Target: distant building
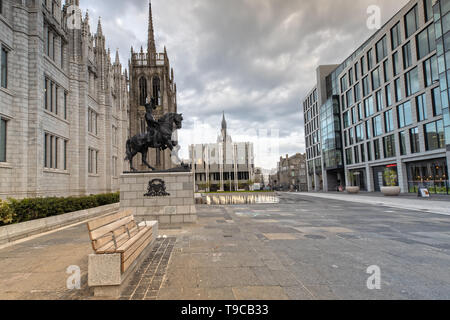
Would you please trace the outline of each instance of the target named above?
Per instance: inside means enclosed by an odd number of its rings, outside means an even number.
[[[242,189],[249,189],[254,181],[254,155],[253,144],[249,142],[233,142],[227,131],[227,123],[225,119],[225,115],[223,115],[221,134],[219,136],[216,144],[199,144],[190,146],[190,160],[193,171],[195,175],[196,191],[234,191]]]
[[[270,176],[271,184],[272,188],[274,188],[285,191],[308,191],[307,179],[306,160],[306,155],[298,153],[290,158],[287,154],[285,158],[281,157],[278,166],[277,173]]]

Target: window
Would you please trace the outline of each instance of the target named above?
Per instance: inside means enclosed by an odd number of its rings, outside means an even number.
[[[93,134],[96,135],[98,134],[97,121],[98,116],[96,112],[93,109],[89,108],[88,113],[88,132]]]
[[[402,156],[406,155],[407,154],[406,147],[406,140],[407,138],[406,131],[403,131],[399,133],[400,148],[400,152]]]
[[[432,96],[433,110],[434,116],[437,116],[442,115],[442,108],[441,95],[439,87],[438,87],[432,90]]]
[[[358,121],[356,111],[356,107],[353,107],[351,111],[352,111],[352,124],[354,124]]]
[[[363,95],[364,97],[368,95],[370,91],[370,87],[369,78],[367,75],[363,80]]]
[[[399,46],[401,42],[400,23],[397,23],[391,30],[391,36],[392,42],[391,40],[392,50],[394,50]]]
[[[116,160],[119,159],[115,156],[113,156],[112,159],[112,175],[113,177],[117,177],[117,165],[118,161]]]
[[[380,160],[381,158],[380,147],[380,143],[379,139],[375,139],[377,140],[374,140],[374,150],[375,160]]]
[[[346,94],[347,106],[350,106],[354,104],[353,97],[353,92],[351,88]]]
[[[431,19],[433,18],[433,11],[432,4],[432,0],[424,0],[424,10],[425,22],[427,22]]]
[[[393,135],[388,136],[383,138],[384,152],[385,158],[391,158],[396,156],[395,143],[395,136]]]
[[[112,140],[113,146],[117,146],[118,142],[118,131],[117,127],[113,126],[112,127]]]
[[[357,83],[354,87],[355,102],[359,102],[361,99],[361,92],[360,83]]]
[[[418,73],[418,68],[416,67],[410,71],[405,74],[405,79],[406,95],[407,97],[412,95],[419,91],[419,86],[420,88]]]
[[[435,26],[432,24],[427,28],[417,35],[416,39],[418,59],[420,60],[421,59],[436,49]]]
[[[44,168],[49,169],[58,169],[59,165],[58,161],[59,153],[59,143],[60,139],[52,134],[48,133],[44,133]]]
[[[401,82],[399,77],[398,79],[396,79],[394,83],[395,87],[395,94],[396,102],[398,102],[402,100],[403,99],[402,95]]]
[[[377,111],[381,111],[384,107],[383,95],[382,90],[379,90],[376,94]]]
[[[366,129],[366,133],[367,139],[371,139],[372,136],[371,133],[372,132],[370,128],[370,122],[369,120],[365,122]]]
[[[372,155],[371,142],[367,142],[367,155],[368,161],[372,161]]]
[[[369,117],[375,113],[374,108],[374,103],[373,98],[372,96],[366,99],[365,99],[364,103],[365,107],[365,111],[366,117]]]
[[[0,14],[3,14],[3,0],[0,0]]]
[[[439,81],[439,78],[437,60],[436,55],[434,55],[434,56],[428,59],[424,62],[424,71],[425,83],[426,87],[433,85],[434,83]]]
[[[352,86],[354,82],[353,81],[353,71],[351,67],[348,72],[349,81],[349,85]]]
[[[6,162],[6,158],[7,136],[7,120],[0,117],[0,162]]]
[[[359,63],[357,62],[356,61],[354,69],[355,77],[355,81],[358,81],[359,79]]]
[[[361,59],[361,76],[363,77],[366,73],[367,72],[366,69],[365,57],[363,56]]]
[[[427,111],[426,96],[427,95],[423,94],[417,97],[416,98],[417,112],[418,122],[423,121],[427,119]]]
[[[377,115],[379,116],[374,117],[372,121],[373,121],[373,129],[374,137],[375,137],[379,136],[383,134],[382,124],[382,120],[381,115]]]
[[[364,118],[364,113],[363,108],[361,103],[359,103],[357,107],[358,109],[358,117],[359,121],[363,120]]]
[[[64,119],[67,119],[67,100],[68,94],[65,90],[64,95]]]
[[[394,126],[393,113],[392,109],[384,113],[385,121],[385,129],[386,133],[392,132],[394,130]]]
[[[403,46],[403,55],[404,69],[405,69],[409,68],[412,64],[412,60],[411,45],[409,41],[407,44]]]
[[[156,100],[157,105],[159,106],[162,104],[161,95],[161,88],[160,81],[159,77],[155,76],[154,78],[153,76],[153,98],[157,99]]]
[[[343,116],[344,122],[344,128],[348,128],[350,126],[349,111],[345,112]]]
[[[349,132],[349,144],[352,145],[355,143],[354,136],[354,132],[352,127],[348,132]]]
[[[397,76],[399,74],[400,70],[399,56],[399,52],[398,51],[394,53],[392,57],[393,63],[393,70],[394,76]]]
[[[146,102],[148,96],[147,91],[147,81],[145,77],[141,77],[139,80],[139,102],[141,106],[143,106],[147,103]]]
[[[364,141],[364,126],[365,125],[361,124],[357,126],[356,127],[356,143],[358,143]]]
[[[384,78],[384,82],[386,82],[390,81],[390,70],[389,59],[387,59],[383,64]]]
[[[387,105],[388,107],[392,105],[392,101],[391,88],[389,83],[385,88],[385,90]]]
[[[1,53],[0,68],[1,70],[0,75],[0,79],[1,87],[3,88],[7,88],[8,86],[8,51],[3,47],[1,47]]]
[[[353,164],[352,149],[353,148],[348,148],[350,149],[346,149],[346,163],[347,165],[351,165]]]
[[[91,148],[89,148],[88,151],[88,173],[91,174],[97,174],[98,172],[98,151]]]
[[[410,101],[408,101],[403,104],[398,106],[397,108],[398,114],[399,128],[402,128],[412,124],[412,114],[411,105]]]
[[[372,49],[370,49],[367,54],[367,58],[368,70],[371,70],[373,66],[373,58]]]
[[[387,47],[386,36],[384,36],[376,45],[376,55],[377,63],[381,62],[387,55]]]
[[[64,140],[64,147],[63,154],[64,158],[63,160],[64,170],[67,171],[67,164],[68,148],[68,141],[66,140]]]
[[[58,99],[59,87],[56,83],[51,80],[45,77],[44,82],[44,87],[45,85],[44,92],[44,106],[45,110],[46,110],[53,113],[58,114]]]
[[[375,90],[379,88],[381,84],[380,74],[379,72],[379,68],[377,68],[373,71],[372,72],[372,89]]]
[[[411,149],[411,153],[419,153],[420,151],[420,143],[419,130],[417,127],[415,128],[410,129],[410,135]]]
[[[359,150],[358,146],[355,146],[354,149],[354,158],[355,162],[354,160],[355,164],[356,164],[360,163]]]
[[[405,22],[406,38],[409,38],[418,28],[419,23],[418,22],[417,5],[405,15]]]
[[[444,121],[440,120],[439,121],[433,122],[426,125],[424,127],[425,132],[424,132],[426,143],[426,150],[429,151],[445,148],[445,139],[443,122]]]
[[[363,162],[367,161],[365,159],[365,147],[363,143],[361,146],[360,144],[361,159],[362,163]]]

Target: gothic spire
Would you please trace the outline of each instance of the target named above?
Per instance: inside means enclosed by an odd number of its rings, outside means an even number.
[[[149,13],[148,32],[148,53],[156,53],[156,48],[154,34],[153,24],[152,11],[151,0],[149,0]]]
[[[227,123],[225,117],[225,113],[223,112],[222,126],[222,130],[226,130],[227,128]]]

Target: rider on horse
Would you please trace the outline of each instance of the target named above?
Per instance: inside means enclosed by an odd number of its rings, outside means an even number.
[[[153,111],[157,109],[156,100],[153,96],[150,100],[150,103],[148,103],[148,99],[147,97],[145,107],[146,111],[145,120],[147,124],[147,130],[149,139],[151,139],[157,134],[159,127],[159,122],[155,120],[154,116],[153,115]]]

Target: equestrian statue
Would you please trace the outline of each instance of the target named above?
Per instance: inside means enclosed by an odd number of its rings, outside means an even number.
[[[134,172],[138,171],[133,166],[133,158],[139,153],[141,153],[143,163],[154,171],[156,169],[150,165],[147,161],[148,152],[149,148],[156,149],[163,151],[167,149],[173,150],[178,144],[178,142],[172,140],[172,135],[174,131],[182,128],[182,124],[183,118],[182,114],[172,113],[167,113],[158,120],[154,119],[153,112],[157,107],[155,98],[150,98],[150,104],[146,98],[145,110],[146,109],[145,119],[147,126],[147,132],[139,134],[127,140],[126,147],[126,156],[125,161],[130,161],[130,169]]]

